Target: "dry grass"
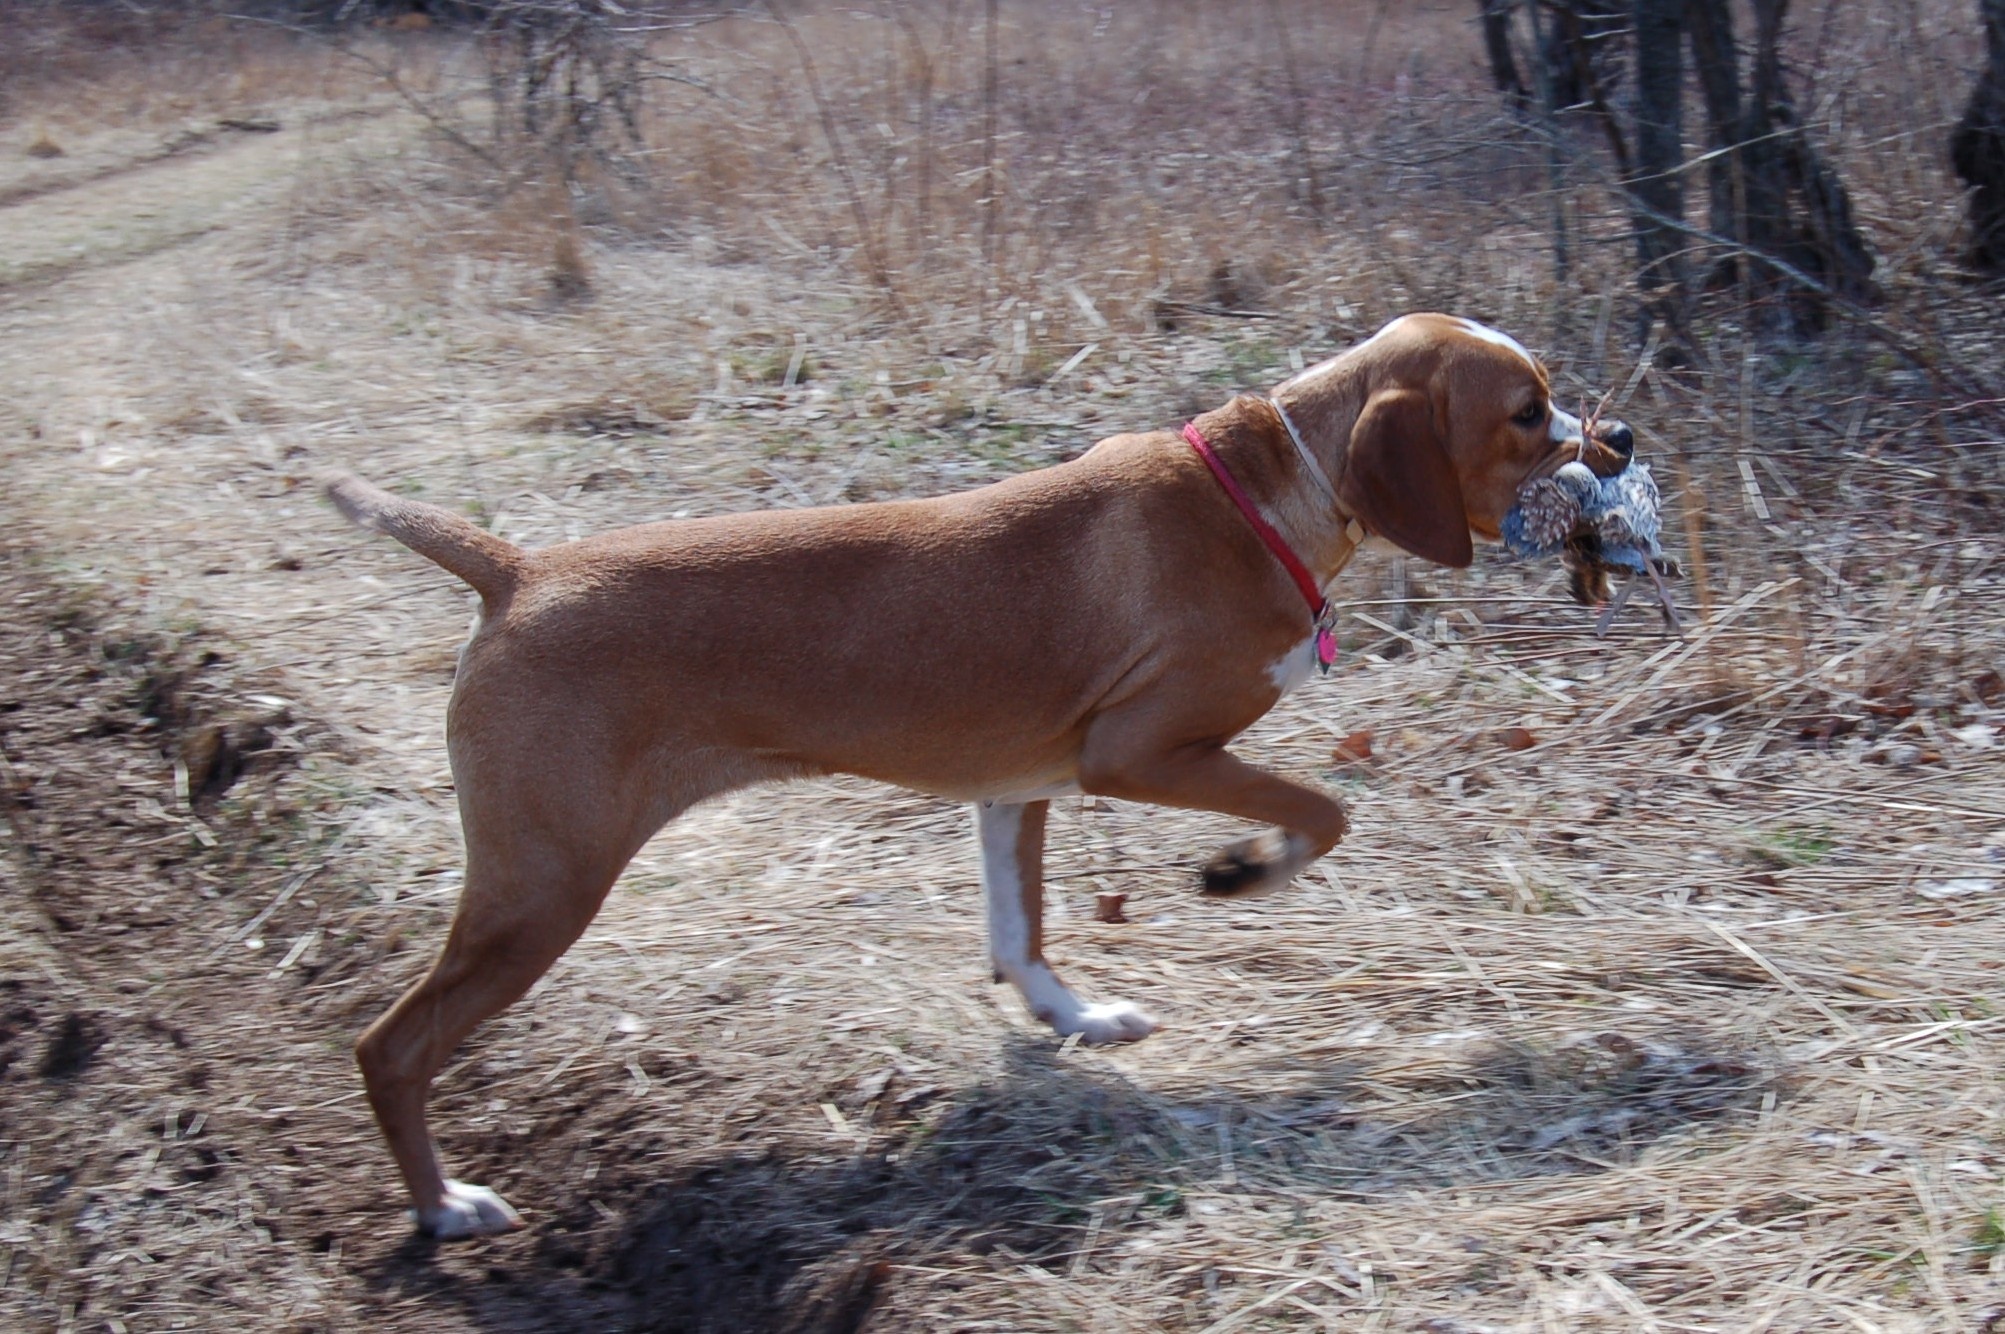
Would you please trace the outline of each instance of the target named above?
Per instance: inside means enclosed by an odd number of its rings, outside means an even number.
[[[713,90],[661,89],[653,192],[502,181],[382,102],[363,137],[305,129],[294,108],[343,102],[307,80],[260,101],[287,129],[10,204],[0,272],[13,275],[59,205],[88,221],[80,253],[0,289],[9,547],[1,594],[5,856],[0,1311],[21,1328],[1010,1329],[1979,1330],[2005,1305],[1999,1020],[2005,940],[1997,412],[1942,390],[1857,329],[1799,349],[1748,340],[1722,300],[1689,376],[1641,370],[1626,337],[1618,212],[1579,166],[1580,299],[1555,299],[1533,150],[1497,123],[1457,5],[1359,6],[1259,10],[1060,11],[1002,26],[996,255],[982,259],[981,11],[799,15],[898,298],[871,272],[784,32],[744,18],[661,37],[660,55]],[[545,543],[633,519],[964,488],[1266,383],[1401,309],[1426,305],[1483,315],[1550,347],[1570,393],[1613,388],[1676,504],[1691,639],[1666,641],[1638,606],[1599,644],[1545,567],[1358,568],[1340,670],[1286,701],[1241,748],[1350,795],[1354,834],[1286,896],[1239,907],[1197,901],[1190,871],[1232,822],[1080,800],[1053,811],[1054,946],[1080,989],[1148,1004],[1171,1026],[1136,1049],[1098,1053],[1049,1042],[985,978],[969,821],[948,804],[841,781],[744,794],[691,814],[645,849],[587,938],[449,1068],[435,1103],[452,1161],[530,1211],[529,1233],[434,1254],[402,1240],[390,1168],[360,1101],[344,1045],[422,966],[453,902],[459,847],[439,730],[465,598],[432,568],[344,529],[300,485],[311,463],[337,460]],[[1955,83],[1961,10],[1846,13],[1798,48],[1836,94],[1816,103],[1890,268],[1886,323],[1974,379],[1996,374],[1989,301],[1950,280],[1954,206],[1910,109]],[[261,723],[275,742],[236,786],[191,808],[204,736]],[[1291,33],[1322,219],[1299,188],[1273,14]],[[415,87],[444,98],[471,62],[432,37],[394,50]],[[145,233],[135,214],[168,198],[215,224]],[[150,104],[185,76],[114,71]],[[1128,891],[1129,925],[1091,920],[1102,889]],[[1331,747],[1369,726],[1372,758],[1341,764]],[[36,113],[15,104],[0,130],[31,143]]]

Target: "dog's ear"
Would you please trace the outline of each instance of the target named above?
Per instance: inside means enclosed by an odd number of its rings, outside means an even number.
[[[1461,488],[1447,450],[1435,427],[1430,398],[1418,390],[1383,390],[1369,398],[1350,435],[1347,459],[1337,486],[1339,498],[1372,531],[1411,553],[1447,567],[1468,567],[1474,556]]]

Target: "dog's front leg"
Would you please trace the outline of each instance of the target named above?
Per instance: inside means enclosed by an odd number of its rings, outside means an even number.
[[[1080,767],[1080,786],[1088,793],[1161,805],[1218,812],[1272,825],[1266,832],[1227,845],[1202,869],[1202,888],[1206,894],[1223,897],[1253,897],[1276,890],[1341,840],[1348,826],[1343,804],[1326,794],[1260,770],[1230,754],[1219,742],[1161,746],[1150,729],[1120,726],[1116,720],[1104,720],[1090,737]]]
[[[1024,803],[982,802],[976,808],[992,962],[997,982],[1008,981],[1016,988],[1032,1013],[1062,1036],[1077,1034],[1090,1043],[1134,1041],[1154,1031],[1157,1022],[1137,1007],[1126,1003],[1089,1004],[1081,1001],[1056,976],[1042,955],[1042,858],[1048,800]]]

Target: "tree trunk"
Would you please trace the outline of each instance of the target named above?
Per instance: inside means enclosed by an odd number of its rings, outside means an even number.
[[[1713,152],[1707,166],[1709,229],[1717,235],[1730,237],[1744,245],[1748,239],[1741,224],[1744,214],[1744,158],[1747,135],[1742,106],[1738,54],[1734,41],[1730,0],[1689,0],[1686,17],[1694,64],[1701,88],[1706,112],[1708,148]],[[1729,279],[1740,267],[1734,258],[1725,266]]]
[[[1682,159],[1682,23],[1685,0],[1635,0],[1633,11],[1635,47],[1635,103],[1634,172],[1626,183],[1639,206],[1635,218],[1640,282],[1647,293],[1669,288],[1669,305],[1659,311],[1680,328],[1685,280],[1684,237],[1676,225],[1684,222],[1683,193],[1679,169]]]
[[[1565,163],[1553,91],[1550,62],[1541,57],[1533,62],[1546,141],[1546,159],[1551,209],[1555,289],[1564,293],[1570,289],[1571,248],[1566,207]],[[1541,21],[1539,0],[1533,0],[1529,7],[1535,51],[1545,53],[1549,50]],[[1564,312],[1567,303],[1561,303],[1559,310]]]
[[[1779,51],[1780,32],[1789,0],[1753,0],[1758,35],[1746,139],[1751,151],[1746,164],[1748,233],[1752,248],[1786,259],[1822,281],[1841,297],[1861,302],[1877,300],[1880,293],[1872,278],[1876,260],[1854,221],[1848,194],[1838,177],[1821,159],[1800,120],[1783,79]],[[1815,311],[1810,326],[1822,326],[1821,311]]]
[[[1776,49],[1782,5],[1756,6],[1761,22],[1752,86],[1743,102],[1730,0],[1691,0],[1687,23],[1707,111],[1709,148],[1715,153],[1708,164],[1709,230],[1731,240],[1746,251],[1778,253],[1786,249],[1792,228],[1782,152],[1774,137],[1773,106],[1785,100]],[[1721,267],[1727,280],[1750,275],[1745,254],[1735,254]]]
[[[1784,81],[1779,47],[1789,0],[1748,0],[1756,25],[1752,66],[1743,85],[1731,0],[1628,0],[1634,63],[1633,117],[1627,137],[1607,89],[1621,73],[1610,41],[1619,31],[1612,0],[1530,0],[1539,93],[1550,111],[1581,105],[1603,126],[1619,178],[1630,200],[1645,313],[1663,322],[1675,343],[1688,341],[1689,254],[1696,239],[1728,252],[1712,278],[1738,284],[1763,321],[1808,332],[1823,326],[1829,301],[1868,302],[1877,299],[1874,257],[1854,219],[1848,193],[1803,126]],[[2005,271],[2005,0],[1983,0],[1993,63],[1956,137],[1958,162],[1989,181],[1972,196],[1973,230],[1991,249],[1986,263]],[[1708,226],[1690,227],[1684,215],[1683,50],[1688,39],[1703,98],[1707,141]],[[1497,53],[1510,58],[1511,0],[1480,0],[1495,71]],[[1571,99],[1554,74],[1560,68],[1579,91]],[[1554,17],[1549,30],[1537,21],[1542,11]]]
[[[1555,110],[1591,105],[1596,90],[1605,98],[1622,82],[1621,38],[1626,35],[1629,17],[1627,0],[1540,0],[1554,14],[1548,37],[1537,45],[1552,90]]]
[[[1986,38],[1987,62],[1949,144],[1956,174],[1971,189],[1966,202],[1970,234],[1966,257],[1970,264],[1989,273],[2005,273],[2005,0],[1978,0]]]
[[[1521,112],[1529,107],[1535,93],[1547,112],[1557,112],[1589,103],[1590,82],[1598,82],[1604,94],[1621,81],[1620,40],[1627,28],[1627,0],[1477,0],[1487,60],[1494,85]],[[1532,36],[1527,57],[1532,67],[1529,80],[1521,71],[1512,32],[1515,14],[1521,7],[1529,17]]]
[[[1516,0],[1478,0],[1485,46],[1494,84],[1498,91],[1509,96],[1514,106],[1522,109],[1529,101],[1528,90],[1517,68],[1510,41],[1510,16]]]
[[[1757,29],[1750,88],[1743,100],[1730,0],[1687,0],[1687,28],[1705,102],[1710,158],[1708,163],[1709,231],[1734,246],[1711,276],[1715,286],[1740,282],[1748,300],[1787,295],[1766,307],[1771,322],[1804,331],[1821,328],[1827,316],[1821,297],[1759,262],[1765,255],[1799,268],[1846,299],[1867,301],[1879,295],[1871,277],[1875,260],[1853,220],[1849,197],[1835,173],[1822,161],[1797,115],[1782,74],[1779,44],[1788,0],[1752,0]]]

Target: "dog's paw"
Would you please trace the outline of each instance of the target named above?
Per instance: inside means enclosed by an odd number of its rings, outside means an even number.
[[[419,1212],[418,1223],[421,1232],[441,1242],[500,1234],[524,1227],[521,1216],[496,1193],[485,1187],[447,1180],[444,1199],[436,1208]]]
[[[1202,893],[1215,897],[1248,898],[1261,896],[1283,888],[1304,863],[1305,859],[1297,846],[1300,840],[1279,830],[1269,830],[1260,834],[1225,846],[1201,868]]]
[[[1073,1015],[1052,1025],[1061,1036],[1079,1035],[1082,1041],[1089,1044],[1102,1044],[1132,1042],[1146,1037],[1156,1030],[1158,1022],[1138,1007],[1128,1002],[1084,1005]]]

